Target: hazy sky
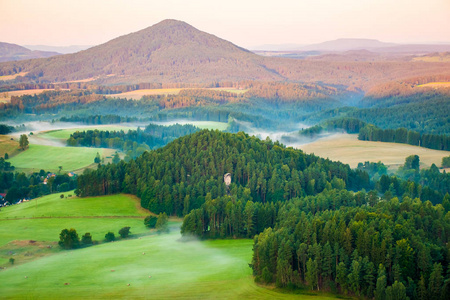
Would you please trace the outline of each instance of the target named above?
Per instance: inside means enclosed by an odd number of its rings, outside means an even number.
[[[148,27],[165,19],[173,19],[182,20],[203,31],[210,33],[244,47],[250,47],[263,44],[282,44],[286,43],[307,44],[340,38],[373,38],[388,42],[410,43],[439,42],[450,42],[450,0],[262,0],[163,0],[0,0],[0,41],[28,45],[38,44],[59,46],[74,45],[94,45],[103,43],[113,38]]]

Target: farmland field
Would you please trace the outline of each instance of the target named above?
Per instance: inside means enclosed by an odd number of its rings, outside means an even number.
[[[34,172],[38,172],[42,169],[49,171],[55,172],[59,170],[59,166],[62,166],[64,172],[74,171],[92,165],[97,152],[102,156],[112,156],[116,150],[111,149],[78,147],[59,147],[43,145],[30,144],[28,149],[16,155],[9,160],[13,166],[15,166],[17,171]]]
[[[60,199],[55,194],[3,209],[0,213],[0,266],[7,267],[0,271],[0,289],[4,298],[91,298],[94,294],[96,299],[113,298],[172,298],[176,297],[191,298],[217,298],[250,299],[297,298],[301,295],[301,299],[332,299],[336,297],[306,292],[306,294],[286,294],[270,288],[260,287],[254,283],[248,264],[251,260],[252,247],[253,241],[248,239],[181,242],[179,231],[180,221],[170,221],[171,234],[158,235],[144,227],[143,218],[146,213],[136,206],[136,198],[125,195],[107,196],[82,199],[77,197]],[[130,226],[134,237],[112,243],[104,243],[90,247],[76,250],[61,250],[56,244],[59,238],[59,232],[64,228],[75,228],[80,236],[89,231],[96,241],[102,240],[106,232],[111,231],[117,233],[123,226]],[[79,217],[67,218],[72,209]],[[11,256],[15,258],[15,265],[10,265],[8,260]],[[41,213],[48,218],[29,218]],[[131,217],[118,218],[123,213]],[[98,213],[91,205],[98,206]]]
[[[450,87],[450,82],[431,82],[429,83],[418,85],[418,87],[430,87],[439,88]]]
[[[434,150],[421,147],[404,144],[367,141],[361,141],[357,139],[357,135],[352,135],[346,134],[344,135],[335,135],[320,139],[312,143],[300,146],[298,147],[307,153],[313,153],[316,155],[349,164],[353,168],[357,167],[358,163],[367,161],[374,162],[382,161],[387,166],[397,167],[403,165],[407,156],[417,154],[420,158],[421,165],[425,167],[430,167],[433,163],[440,167],[442,161],[442,157],[450,155],[450,152]]]
[[[15,154],[19,152],[19,143],[16,141],[15,140],[11,140],[11,137],[7,135],[0,135],[0,157],[4,157],[4,153],[8,153],[10,157]]]
[[[0,93],[0,102],[9,102],[11,98],[11,96],[17,96],[30,95],[39,94],[45,91],[53,90],[55,89],[32,89],[28,90],[21,90],[4,92]]]

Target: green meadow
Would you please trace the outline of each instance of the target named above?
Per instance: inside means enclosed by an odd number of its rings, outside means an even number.
[[[109,298],[140,298],[169,299],[173,298],[202,299],[220,298],[227,299],[268,299],[289,298],[312,299],[334,299],[332,295],[310,293],[306,291],[302,294],[291,294],[255,284],[248,264],[251,260],[253,241],[248,239],[199,241],[181,241],[179,232],[180,222],[176,220],[169,222],[171,233],[159,235],[143,226],[143,217],[149,213],[139,207],[136,197],[120,195],[86,198],[69,197],[61,199],[56,195],[51,195],[3,209],[0,213],[0,266],[6,267],[0,273],[0,283],[1,297],[13,299],[34,298],[54,299],[69,298],[75,299],[86,298],[104,299]],[[90,232],[94,240],[102,241],[107,230],[117,233],[123,226],[131,226],[132,237],[110,243],[103,243],[89,247],[75,250],[61,250],[56,243],[62,228],[75,228],[80,236],[86,232]],[[15,258],[14,266],[9,263],[9,257]]]
[[[97,152],[102,156],[112,156],[116,152],[112,149],[78,147],[59,147],[43,145],[30,144],[28,149],[22,152],[9,159],[12,165],[15,166],[17,171],[34,172],[38,172],[42,169],[49,171],[56,172],[59,170],[59,166],[63,166],[63,172],[75,171],[86,167],[94,163],[94,159]]]

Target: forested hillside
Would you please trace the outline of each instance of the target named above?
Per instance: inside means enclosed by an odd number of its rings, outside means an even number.
[[[368,174],[359,170],[353,171],[348,165],[319,158],[268,140],[262,141],[254,137],[250,137],[244,133],[233,134],[205,130],[178,139],[159,149],[144,154],[128,163],[122,162],[116,165],[101,166],[98,170],[92,171],[79,177],[79,192],[80,196],[111,194],[122,191],[138,195],[141,199],[141,205],[156,213],[164,212],[168,214],[181,216],[196,208],[200,208],[208,197],[214,199],[227,194],[226,187],[223,181],[223,174],[232,173],[231,193],[241,195],[246,194],[257,202],[274,202],[283,201],[303,195],[313,195],[322,191],[330,184],[357,190],[370,187]]]

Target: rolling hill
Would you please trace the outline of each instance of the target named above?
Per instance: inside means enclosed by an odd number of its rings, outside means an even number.
[[[60,54],[56,52],[42,51],[33,51],[21,46],[14,44],[0,42],[0,62],[16,61],[23,60],[38,58],[44,58],[58,55]]]

